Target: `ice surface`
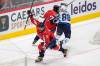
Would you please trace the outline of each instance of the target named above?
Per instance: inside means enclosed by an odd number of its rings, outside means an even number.
[[[65,66],[100,66],[100,45],[94,45],[90,43],[90,41],[98,30],[100,30],[100,18],[98,18],[91,20],[82,22],[77,24],[73,24],[72,27],[72,37],[69,43],[68,44],[70,48],[69,49],[69,53],[67,58],[63,58],[63,56],[61,52],[56,51],[48,49],[46,52],[46,54],[44,58],[44,61],[40,63],[34,63],[34,60],[37,58],[38,54],[38,50],[36,46],[37,45],[33,46],[32,47],[32,42],[36,34],[32,34],[24,36],[11,39],[2,41],[0,41],[0,66],[7,66],[7,64],[8,63],[13,65],[8,65],[9,66],[62,66],[60,65]],[[16,63],[13,62],[18,62]]]

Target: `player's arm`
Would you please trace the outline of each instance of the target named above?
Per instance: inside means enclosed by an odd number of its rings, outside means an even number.
[[[67,20],[70,21],[71,19],[69,12],[67,15]]]
[[[40,22],[34,18],[33,19],[33,15],[31,11],[29,9],[27,12],[28,16],[33,24],[36,25],[38,25]]]
[[[48,10],[44,15],[45,20],[49,20],[52,24],[56,23],[57,19],[57,18],[56,14],[54,17],[55,12],[51,10]]]

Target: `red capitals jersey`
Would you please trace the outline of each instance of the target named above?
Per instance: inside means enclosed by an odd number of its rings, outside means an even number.
[[[54,33],[53,33],[46,27],[44,31],[42,32],[40,31],[38,25],[39,27],[40,22],[32,17],[30,17],[31,22],[35,25],[36,25],[37,33],[37,34],[41,40],[42,39],[45,43],[46,48],[47,47],[51,41],[51,40],[55,39]]]
[[[44,28],[46,29],[42,32],[38,34],[39,38],[42,39],[45,43],[46,48],[54,38],[55,39],[54,33],[52,33],[48,28]]]
[[[50,19],[54,18],[57,14],[54,10],[48,10],[44,15],[45,20],[45,24],[49,30],[53,30],[56,29],[57,24],[52,24],[50,21]]]

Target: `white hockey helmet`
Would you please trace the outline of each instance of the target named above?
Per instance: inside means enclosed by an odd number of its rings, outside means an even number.
[[[60,9],[62,11],[66,11],[67,10],[67,6],[66,5],[68,4],[62,3],[61,2]]]

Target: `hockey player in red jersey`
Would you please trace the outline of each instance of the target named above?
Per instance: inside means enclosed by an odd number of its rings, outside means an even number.
[[[46,50],[46,49],[50,48],[51,49],[59,50],[60,51],[65,55],[66,54],[64,50],[60,44],[60,46],[56,44],[56,39],[54,35],[55,34],[51,32],[44,24],[44,23],[37,21],[39,20],[34,19],[32,13],[29,11],[27,12],[32,22],[32,23],[36,25],[37,33],[37,34],[34,40],[33,44],[35,44],[39,39],[43,40],[38,46],[39,51],[39,55],[37,59],[36,58],[35,62],[41,62],[43,60],[44,54]]]
[[[44,14],[45,22],[44,20],[45,24],[49,30],[52,30],[50,31],[54,33],[56,29],[57,26],[56,21],[57,23],[57,19],[56,19],[58,14],[58,10],[59,6],[55,5],[53,8],[53,10],[49,10]]]

